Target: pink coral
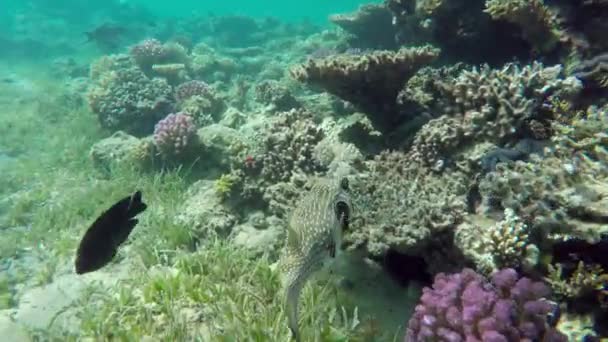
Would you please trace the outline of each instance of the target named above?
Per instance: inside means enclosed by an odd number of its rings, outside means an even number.
[[[192,117],[185,113],[181,112],[170,114],[165,118],[161,120],[155,125],[154,136],[154,142],[161,155],[166,156],[164,157],[181,155],[196,139],[196,127],[192,118]]]
[[[479,341],[501,342],[518,341],[567,341],[566,337],[547,325],[546,317],[556,306],[544,298],[549,295],[549,288],[541,282],[535,282],[526,277],[520,278],[515,270],[508,268],[494,273],[491,283],[471,269],[465,269],[460,273],[447,275],[443,273],[437,274],[432,288],[424,288],[421,300],[408,324],[405,342],[426,341],[472,342]]]

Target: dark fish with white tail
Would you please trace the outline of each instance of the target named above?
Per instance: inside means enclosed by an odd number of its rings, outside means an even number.
[[[98,270],[102,268],[110,262],[115,256],[120,245],[124,243],[138,222],[137,215],[145,210],[147,206],[142,200],[142,195],[141,191],[136,191],[135,193],[120,200],[100,215],[88,229],[82,239],[78,248],[75,263],[75,269],[77,274],[82,274]]]

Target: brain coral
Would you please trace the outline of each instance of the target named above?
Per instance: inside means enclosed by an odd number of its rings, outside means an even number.
[[[150,134],[156,122],[172,110],[173,106],[172,97],[172,90],[165,80],[157,78],[148,78],[143,72],[136,68],[125,68],[110,71],[103,73],[87,94],[91,110],[97,115],[102,126],[112,130],[122,130],[134,134]]]

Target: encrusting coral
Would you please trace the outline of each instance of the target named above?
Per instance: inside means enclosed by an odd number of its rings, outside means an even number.
[[[383,152],[373,160],[367,163],[367,170],[352,178],[353,199],[360,207],[360,214],[353,220],[345,241],[352,248],[362,247],[372,255],[383,256],[389,249],[402,253],[412,255],[424,255],[424,249],[440,232],[453,230],[462,220],[466,209],[465,196],[467,185],[466,175],[457,171],[440,175],[431,174],[408,162],[406,154],[399,152]]]

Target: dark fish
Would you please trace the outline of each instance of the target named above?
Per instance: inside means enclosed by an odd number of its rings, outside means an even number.
[[[104,48],[113,48],[119,45],[120,41],[127,30],[124,27],[108,23],[104,23],[91,31],[85,32],[87,38],[86,42],[92,42],[96,43],[99,47]]]
[[[117,252],[118,247],[125,241],[138,222],[135,216],[142,212],[147,208],[146,204],[142,202],[140,190],[133,194],[120,200],[102,214],[96,220],[87,231],[83,237],[78,248],[75,264],[75,269],[77,274],[82,274],[100,269],[106,265],[113,259]]]

